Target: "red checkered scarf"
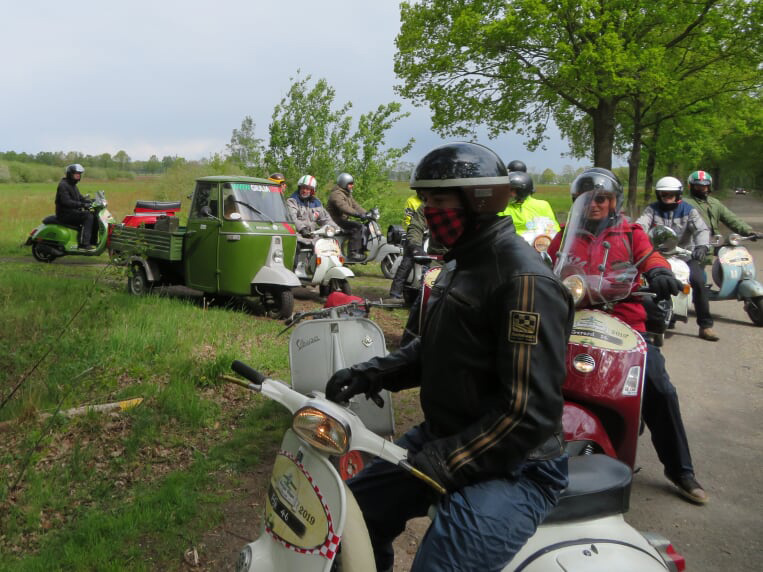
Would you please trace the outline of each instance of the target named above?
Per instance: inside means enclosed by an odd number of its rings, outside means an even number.
[[[435,240],[446,247],[451,248],[461,236],[466,228],[467,214],[465,210],[460,208],[446,208],[424,207],[424,213],[430,233]]]

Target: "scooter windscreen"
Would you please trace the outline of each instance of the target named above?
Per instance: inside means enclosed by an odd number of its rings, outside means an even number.
[[[593,307],[606,305],[629,297],[638,287],[637,281],[638,271],[631,260],[632,256],[630,245],[630,225],[617,211],[616,198],[610,193],[598,190],[582,193],[573,203],[556,258],[554,270],[572,294],[577,307]]]

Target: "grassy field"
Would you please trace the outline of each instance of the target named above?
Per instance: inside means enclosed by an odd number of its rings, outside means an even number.
[[[236,308],[208,306],[201,298],[168,292],[139,299],[126,294],[124,270],[109,266],[106,255],[94,258],[65,257],[47,265],[34,261],[28,248],[20,246],[40,220],[54,211],[55,184],[0,185],[0,198],[6,206],[0,213],[0,345],[0,533],[0,570],[182,570],[184,551],[198,546],[206,569],[216,571],[229,552],[255,536],[254,523],[261,509],[235,510],[241,494],[261,485],[288,417],[274,405],[220,380],[233,359],[241,359],[274,376],[289,379],[287,336],[277,336],[283,325]],[[191,181],[137,180],[81,183],[83,194],[103,189],[117,221],[131,211],[136,200],[182,200],[185,209]],[[385,296],[389,286],[376,265],[354,266],[353,292],[373,299]],[[82,405],[107,403],[134,397],[144,398],[139,406],[120,414],[90,414],[69,418],[55,414]],[[400,223],[404,202],[411,192],[406,183],[398,183],[380,204],[383,226]],[[415,392],[395,395],[396,420],[402,430],[420,417]],[[405,310],[375,312],[391,348],[396,345],[406,316]],[[550,201],[557,212],[567,209],[567,188],[541,187],[536,196]],[[316,308],[322,302],[313,291],[297,295],[297,310]],[[222,522],[242,532],[223,541],[218,534]]]
[[[18,246],[43,217],[53,212],[54,185],[0,185],[0,198],[9,206],[0,212],[0,380],[0,570],[182,570],[184,551],[197,546],[207,570],[220,569],[222,560],[234,562],[226,543],[203,540],[224,523],[240,533],[227,539],[234,549],[255,536],[260,509],[247,505],[239,524],[232,515],[240,494],[251,488],[252,476],[263,479],[288,418],[277,406],[218,379],[239,358],[274,376],[289,380],[287,336],[278,336],[284,325],[237,308],[208,306],[199,297],[169,292],[142,298],[127,295],[123,270],[108,265],[106,254],[96,258],[65,257],[47,265],[34,261],[28,248]],[[124,182],[86,182],[81,185],[84,194],[104,188],[111,212],[118,220],[131,211],[136,200],[178,200],[191,190],[175,191],[156,179]],[[389,285],[375,265],[356,267],[355,292],[376,299],[386,294]],[[120,414],[89,414],[68,418],[56,414],[82,405],[107,403],[136,396],[144,399],[140,405]],[[396,310],[375,315],[392,341],[401,330],[406,311]],[[314,292],[304,291],[297,301],[297,309],[317,308],[321,302]],[[416,415],[415,399],[400,404],[400,415]],[[215,561],[213,554],[227,554]]]

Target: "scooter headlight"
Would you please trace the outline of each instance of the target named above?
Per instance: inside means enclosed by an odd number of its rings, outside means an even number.
[[[533,244],[534,249],[538,252],[543,252],[547,251],[549,247],[552,240],[548,235],[539,235],[534,239]]]
[[[350,430],[348,426],[328,414],[312,406],[308,406],[299,410],[293,415],[292,428],[297,435],[304,441],[319,450],[323,452],[335,455],[341,455],[347,452],[349,445]]]
[[[570,292],[573,298],[574,303],[577,304],[583,299],[586,291],[585,281],[583,277],[575,274],[567,277],[563,280],[563,284]]]
[[[236,572],[248,572],[252,561],[252,556],[253,556],[251,547],[247,544],[240,552],[237,560],[236,567]]]
[[[737,246],[739,245],[741,241],[741,237],[739,234],[733,233],[729,235],[728,240],[729,244],[733,246]]]
[[[335,229],[332,227],[327,227],[326,230],[326,236],[329,237],[333,237],[335,234]]]

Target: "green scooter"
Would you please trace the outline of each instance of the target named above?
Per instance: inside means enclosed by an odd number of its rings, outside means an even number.
[[[82,229],[78,226],[67,225],[59,221],[55,215],[47,216],[38,227],[31,232],[25,243],[26,246],[31,246],[34,258],[39,261],[48,263],[59,257],[67,255],[99,256],[106,248],[107,244],[109,223],[113,223],[114,219],[108,210],[104,192],[100,189],[89,207],[95,215],[97,238],[96,248],[88,250],[79,248],[79,237]]]

